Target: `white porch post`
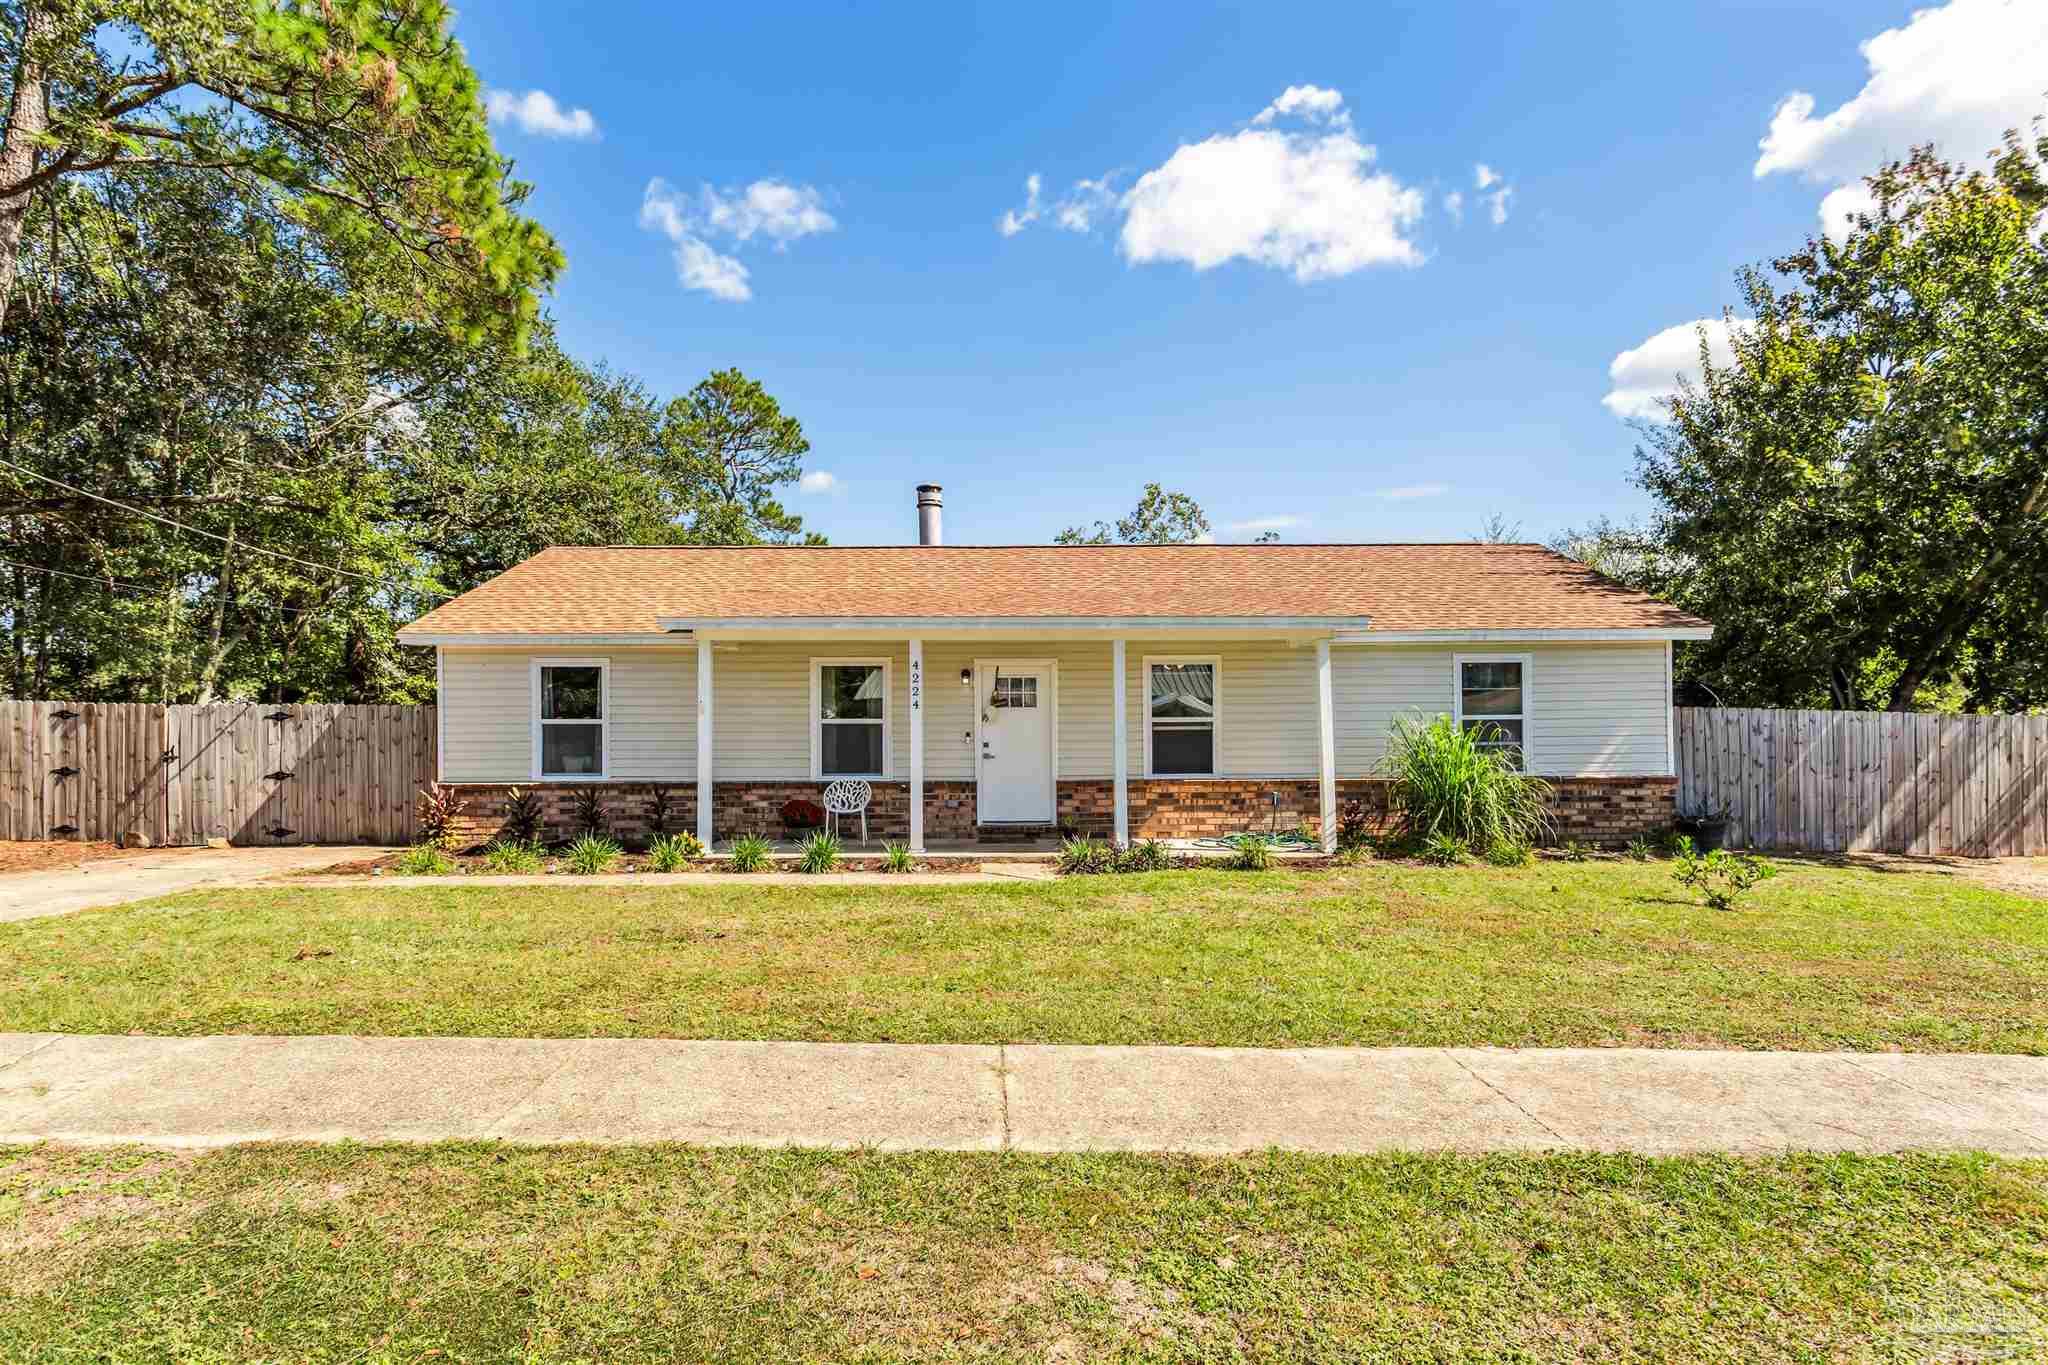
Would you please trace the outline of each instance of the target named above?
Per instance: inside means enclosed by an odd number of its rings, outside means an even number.
[[[1336,851],[1337,797],[1332,670],[1330,641],[1317,640],[1316,655],[1318,690],[1320,805],[1320,838],[1324,853]]]
[[[910,746],[909,801],[909,848],[914,853],[924,853],[925,847],[924,778],[925,774],[924,671],[924,652],[922,638],[913,638],[908,641]]]
[[[1114,838],[1118,845],[1127,845],[1129,841],[1127,712],[1127,652],[1125,639],[1118,638],[1112,641],[1113,787]]]
[[[700,635],[697,642],[697,679],[696,756],[698,837],[708,852],[714,840],[713,798],[714,786],[713,761],[713,654],[710,640]]]

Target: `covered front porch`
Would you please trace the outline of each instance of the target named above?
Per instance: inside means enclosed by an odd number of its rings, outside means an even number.
[[[938,630],[898,633],[853,629],[811,634],[779,623],[663,622],[690,631],[695,668],[693,820],[699,838],[714,846],[739,833],[782,834],[781,807],[798,800],[822,804],[826,787],[840,781],[867,785],[870,842],[901,838],[918,854],[1051,851],[1061,831],[1092,833],[1126,844],[1139,837],[1181,840],[1254,830],[1305,828],[1333,849],[1339,793],[1330,632],[1261,624],[1227,630],[1118,632],[1090,622],[1052,631]],[[842,834],[857,840],[860,821],[841,819]]]

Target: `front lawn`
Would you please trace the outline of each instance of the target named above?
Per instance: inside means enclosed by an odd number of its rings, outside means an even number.
[[[2039,1358],[2048,1334],[2048,1163],[1929,1157],[1642,1158],[1621,1156],[1316,1158],[1034,1157],[588,1148],[241,1147],[207,1154],[0,1148],[0,1357],[10,1361],[169,1359],[414,1361],[1428,1359],[1732,1361]]]
[[[1018,885],[829,887],[776,883],[670,888],[612,886],[280,888],[196,892],[150,904],[0,926],[0,1031],[621,1036],[812,1040],[1290,1045],[1634,1045],[2048,1052],[2048,904],[1928,875],[1792,863],[1728,914],[1682,898],[1667,865],[1608,861],[1446,869],[1384,864],[1316,872],[1183,872]]]

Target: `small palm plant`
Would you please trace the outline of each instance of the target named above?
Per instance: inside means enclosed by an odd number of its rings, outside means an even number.
[[[1255,833],[1244,833],[1232,837],[1230,841],[1235,850],[1230,860],[1230,865],[1238,870],[1253,871],[1269,870],[1273,866],[1277,840],[1268,835]]]
[[[447,875],[457,871],[457,865],[441,848],[431,843],[423,843],[409,849],[396,860],[395,870],[398,874],[412,876]]]
[[[915,869],[914,857],[908,845],[900,842],[892,842],[885,845],[881,863],[881,871],[889,873],[909,873]]]
[[[648,865],[652,871],[668,873],[682,871],[695,859],[704,856],[703,844],[693,835],[686,832],[658,837],[649,848]]]
[[[1390,778],[1389,799],[1404,840],[1417,846],[1439,836],[1461,842],[1469,849],[1487,850],[1498,844],[1539,843],[1551,832],[1550,785],[1519,770],[1500,747],[1509,738],[1499,727],[1483,724],[1471,729],[1460,728],[1448,715],[1427,722],[1396,716],[1382,770]]]
[[[837,867],[841,856],[841,845],[836,835],[823,831],[814,834],[805,842],[797,862],[797,871],[809,874],[819,874],[831,872]]]
[[[596,875],[609,872],[617,863],[622,851],[620,845],[607,838],[585,835],[569,847],[565,859],[565,866],[569,872],[581,875]]]
[[[1111,844],[1088,835],[1081,835],[1064,841],[1057,857],[1057,868],[1062,873],[1072,875],[1088,875],[1111,871],[1115,861],[1115,849]]]
[[[768,867],[773,847],[767,839],[759,835],[749,834],[734,839],[730,847],[726,866],[728,871],[740,873],[751,873],[763,871]]]
[[[540,872],[542,865],[541,850],[534,844],[515,839],[499,839],[490,844],[485,851],[483,862],[486,871],[496,874],[527,874]]]

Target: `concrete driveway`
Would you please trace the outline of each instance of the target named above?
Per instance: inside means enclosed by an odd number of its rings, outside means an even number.
[[[150,855],[111,859],[64,869],[0,874],[0,922],[24,920],[149,899],[201,887],[245,884],[285,874],[373,856],[384,850],[360,846],[299,846],[215,849],[169,849]]]

